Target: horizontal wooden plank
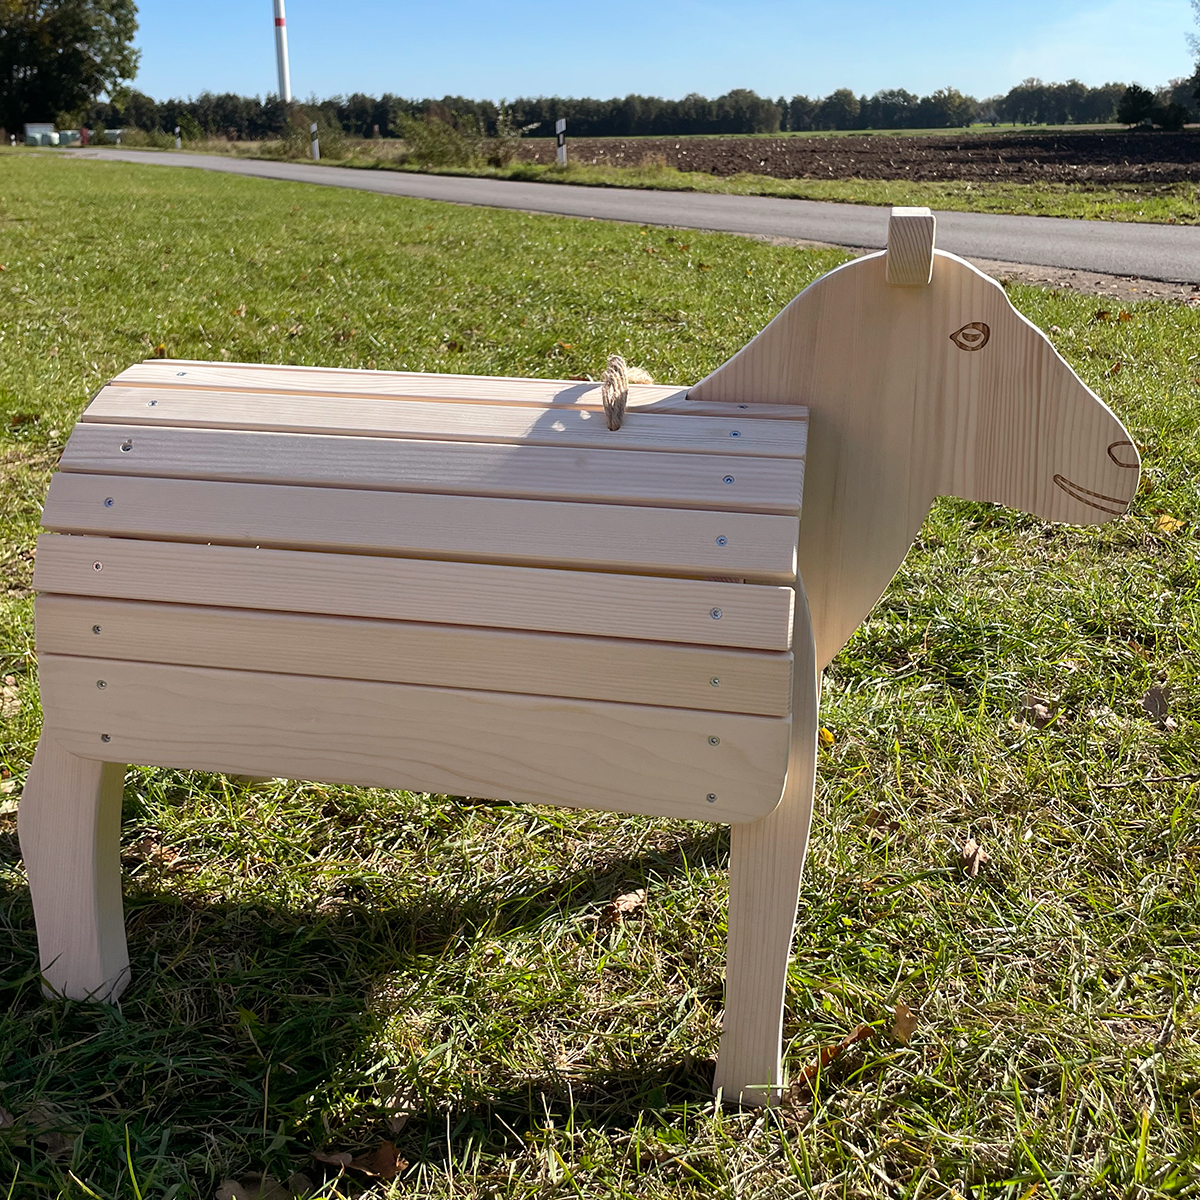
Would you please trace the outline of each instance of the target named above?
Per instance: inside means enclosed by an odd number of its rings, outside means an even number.
[[[794,581],[797,519],[787,516],[474,497],[79,474],[59,472],[51,482],[41,521],[45,528],[61,532],[370,553],[502,563],[522,563],[665,575],[733,576],[759,582]]]
[[[790,649],[794,590],[786,587],[477,564],[82,536],[44,535],[38,540],[34,584],[42,592],[529,630],[780,651]]]
[[[784,419],[743,421],[735,417],[691,416],[684,420],[672,414],[630,412],[619,430],[610,431],[600,411],[588,408],[447,403],[443,401],[279,393],[109,386],[101,390],[80,418],[85,422],[302,432],[622,450],[641,450],[795,458],[804,456],[807,426],[805,421]]]
[[[791,681],[791,654],[717,649],[621,639],[572,636],[358,618],[343,618],[43,594],[35,603],[38,654],[54,654],[416,684],[776,716],[789,715]]]
[[[609,450],[265,432],[79,423],[69,439],[60,462],[60,470],[140,476],[313,485],[465,495],[481,495],[781,513],[799,512],[805,460]]]
[[[293,778],[725,822],[761,819],[779,803],[787,765],[790,719],[382,683],[48,655],[38,660],[46,727],[65,750],[88,759]]]
[[[131,386],[216,388],[226,390],[307,392],[312,394],[375,396],[397,399],[435,398],[447,402],[551,405],[603,409],[599,384],[589,381],[538,379],[340,368],[171,360],[150,360],[131,366],[112,381],[117,384]],[[807,420],[807,409],[796,406],[689,401],[687,386],[632,384],[627,405],[631,410],[699,415],[716,415]]]

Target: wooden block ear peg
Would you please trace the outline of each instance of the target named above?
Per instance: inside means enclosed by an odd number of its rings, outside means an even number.
[[[930,209],[923,207],[893,207],[890,214],[886,260],[886,279],[888,284],[900,286],[927,286],[931,281],[932,275],[936,220]]]

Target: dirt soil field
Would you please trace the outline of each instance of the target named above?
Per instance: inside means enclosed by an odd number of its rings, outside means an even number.
[[[590,139],[567,139],[572,161],[619,166],[661,165],[724,176],[743,172],[782,178],[945,180],[1119,184],[1200,182],[1200,132],[1164,133],[1142,131],[1069,134],[1045,133],[915,137],[853,134],[842,137],[765,137]],[[521,143],[520,159],[545,163],[554,162],[555,140],[533,137]]]

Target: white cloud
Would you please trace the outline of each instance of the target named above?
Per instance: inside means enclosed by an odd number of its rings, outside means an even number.
[[[1030,36],[1013,51],[1008,66],[1013,81],[1034,76],[1050,81],[1075,77],[1092,86],[1108,81],[1137,82],[1151,87],[1165,83],[1169,78],[1190,75],[1194,66],[1185,35],[1196,30],[1189,0],[1110,0],[1107,4],[1082,6],[1074,15],[1030,32]]]

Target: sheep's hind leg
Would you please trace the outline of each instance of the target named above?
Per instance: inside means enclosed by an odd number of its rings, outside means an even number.
[[[794,636],[793,731],[788,773],[780,805],[762,820],[732,827],[725,1014],[713,1089],[727,1101],[756,1106],[778,1103],[783,1087],[781,1044],[786,981],[799,894],[799,886],[811,819],[815,781],[819,681],[809,615],[802,588],[798,587]]]
[[[50,729],[44,729],[18,808],[18,833],[33,902],[43,980],[48,993],[74,998],[115,1002],[128,983],[129,971],[120,881],[119,842],[124,766],[80,758],[60,748]]]

